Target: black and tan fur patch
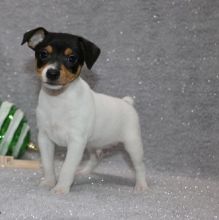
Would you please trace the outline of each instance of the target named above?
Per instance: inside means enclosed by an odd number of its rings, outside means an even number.
[[[60,74],[59,84],[64,85],[65,85],[71,82],[77,78],[78,78],[78,77],[80,74],[81,70],[81,66],[78,66],[77,71],[74,73],[70,72],[64,65],[61,65]]]
[[[52,54],[53,50],[53,47],[50,45],[49,45],[45,47],[45,50],[50,54]]]
[[[71,48],[67,48],[64,52],[65,57],[66,56],[69,56],[73,54],[73,50]]]
[[[39,75],[39,78],[42,74],[43,69],[47,67],[46,66],[50,65],[48,64],[46,64],[40,67],[37,67],[37,59],[36,62],[36,73],[38,77]]]

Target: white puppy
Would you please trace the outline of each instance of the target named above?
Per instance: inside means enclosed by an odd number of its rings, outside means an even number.
[[[136,182],[135,189],[142,191],[147,188],[145,177],[145,170],[143,160],[143,148],[138,115],[133,106],[133,99],[129,97],[121,99],[94,92],[80,76],[81,68],[84,61],[90,69],[99,55],[100,51],[97,46],[83,38],[67,34],[49,32],[42,28],[38,28],[25,33],[23,43],[27,42],[30,47],[35,50],[37,65],[37,71],[38,75],[42,81],[42,87],[39,96],[39,101],[37,109],[37,121],[39,130],[38,139],[44,171],[44,178],[40,185],[46,185],[53,188],[52,190],[57,193],[68,193],[73,182],[75,174],[80,163],[86,147],[90,154],[90,158],[78,172],[81,173],[90,173],[95,166],[97,162],[96,150],[101,149],[109,145],[122,142],[132,161],[136,172]],[[54,169],[54,151],[55,145],[63,146],[67,146],[67,154],[57,182]]]

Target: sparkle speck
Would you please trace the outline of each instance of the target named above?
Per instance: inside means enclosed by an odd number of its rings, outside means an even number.
[[[182,125],[185,126],[186,126],[186,122],[182,122]]]
[[[69,210],[69,214],[72,216],[73,215],[72,210]]]

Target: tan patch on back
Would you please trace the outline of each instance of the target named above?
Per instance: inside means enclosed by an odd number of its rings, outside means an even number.
[[[70,56],[73,52],[71,48],[67,48],[64,52],[65,57],[66,56]]]
[[[72,73],[63,65],[61,65],[60,76],[59,82],[60,84],[65,85],[76,79],[80,74],[81,70],[81,66],[78,67],[77,72],[73,74],[74,73]]]

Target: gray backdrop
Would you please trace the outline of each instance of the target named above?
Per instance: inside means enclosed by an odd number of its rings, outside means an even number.
[[[128,95],[135,97],[136,107],[140,115],[145,152],[145,162],[147,169],[169,174],[208,179],[218,182],[219,174],[219,83],[219,0],[213,0],[107,0],[98,0],[94,1],[78,0],[74,1],[66,0],[61,1],[55,0],[23,0],[17,1],[5,0],[0,2],[0,63],[1,67],[0,78],[0,99],[12,101],[25,112],[32,129],[33,140],[36,140],[36,128],[35,111],[39,88],[39,84],[34,73],[34,59],[33,52],[26,46],[20,46],[23,32],[41,25],[51,31],[60,32],[67,32],[83,36],[96,43],[102,50],[101,56],[93,68],[93,73],[88,74],[86,78],[94,90],[111,95],[121,97]]]

